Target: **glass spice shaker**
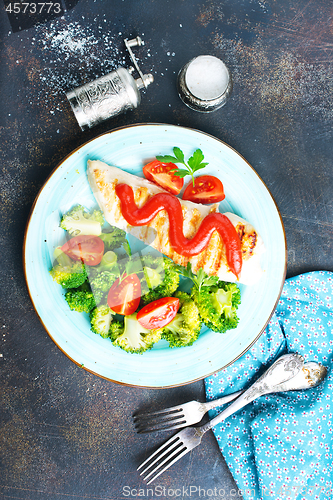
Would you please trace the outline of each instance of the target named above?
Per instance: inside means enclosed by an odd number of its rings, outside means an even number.
[[[219,58],[209,55],[201,55],[192,59],[180,70],[177,80],[177,85],[178,93],[183,102],[190,108],[196,111],[209,113],[216,110],[224,106],[232,91],[232,80],[230,72],[226,65]]]

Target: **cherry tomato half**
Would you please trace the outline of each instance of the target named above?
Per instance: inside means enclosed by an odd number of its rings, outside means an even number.
[[[111,287],[108,293],[107,303],[110,308],[111,309],[118,314],[127,315],[133,314],[139,306],[141,295],[141,287],[140,280],[137,275],[133,273],[134,274],[126,275],[121,279],[117,279]]]
[[[179,299],[174,297],[165,297],[160,299],[159,299],[152,302],[143,307],[137,314],[137,319],[140,324],[145,328],[150,330],[164,327],[172,321],[176,315],[179,307]]]
[[[60,249],[72,259],[76,261],[81,261],[90,266],[94,266],[99,264],[101,262],[104,251],[104,242],[98,236],[86,235],[79,235],[72,238],[65,243]]]
[[[155,160],[143,166],[143,172],[145,177],[149,180],[153,182],[166,190],[171,193],[175,195],[179,194],[183,186],[184,182],[182,178],[175,175],[170,170],[178,170],[178,167],[173,163],[163,163],[157,160]]]
[[[225,197],[223,185],[221,181],[217,177],[209,175],[205,175],[196,177],[194,181],[194,187],[192,181],[187,185],[184,191],[182,198],[196,203],[200,203],[205,204],[214,203],[222,201]]]

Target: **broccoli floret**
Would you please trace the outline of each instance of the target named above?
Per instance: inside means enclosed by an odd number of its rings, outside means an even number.
[[[94,269],[87,268],[89,283],[97,305],[101,304],[101,302],[106,302],[107,294],[113,284],[119,276],[118,268],[117,267],[113,270],[109,270],[103,271],[99,273]]]
[[[111,331],[111,337],[113,344],[130,353],[138,353],[140,354],[152,348],[154,344],[161,339],[161,332],[157,330],[148,330],[141,326],[137,319],[136,313],[125,317],[123,323],[116,321],[112,324]]]
[[[87,280],[87,276],[84,264],[81,262],[76,262],[72,261],[72,265],[64,267],[60,265],[57,265],[51,269],[50,273],[53,279],[65,289],[72,288],[77,288]]]
[[[119,275],[118,271],[114,272],[110,270],[108,271],[103,271],[99,273],[94,276],[89,275],[89,281],[93,292],[95,292],[95,290],[100,290],[103,292],[108,292],[113,283],[114,283],[119,276]]]
[[[109,338],[109,332],[113,317],[113,313],[110,308],[106,305],[101,305],[96,307],[92,310],[90,314],[91,330],[95,333],[100,335],[104,338]]]
[[[73,236],[82,235],[93,235],[98,236],[101,234],[102,228],[104,221],[103,213],[99,210],[94,209],[91,213],[86,211],[82,205],[78,205],[73,207],[70,211],[63,215],[60,223],[60,227],[66,230],[69,234]]]
[[[98,236],[103,240],[104,244],[104,247],[106,251],[113,250],[116,248],[118,248],[123,245],[127,245],[126,232],[120,229],[112,226],[109,232],[104,231]]]
[[[87,273],[89,282],[93,293],[95,298],[96,304],[99,305],[102,301],[106,304],[106,295],[112,285],[120,275],[119,268],[117,262],[117,255],[112,251],[107,251],[103,256],[100,264],[96,266],[87,266]]]
[[[172,296],[178,287],[180,278],[178,268],[171,259],[163,256],[154,257],[154,256],[147,255],[142,257],[142,263],[145,276],[149,289],[141,298],[143,304],[147,304],[163,297]]]
[[[201,319],[206,326],[212,330],[221,333],[223,333],[230,329],[236,328],[240,319],[237,316],[237,309],[241,299],[240,291],[235,283],[227,283],[219,280],[216,284],[210,287],[204,287],[199,291],[198,287],[193,287],[192,292],[192,296],[199,309]]]
[[[79,261],[73,261],[62,251],[60,247],[57,247],[54,252],[55,261],[54,266],[50,271],[50,274],[54,280],[64,288],[66,289],[71,288],[77,288],[83,284],[87,279],[87,274],[86,269],[83,263]]]
[[[161,263],[157,263],[157,267],[150,267],[146,264],[143,269],[145,278],[148,286],[151,290],[155,288],[163,283],[164,275],[164,270],[163,261],[161,258]]]
[[[65,295],[65,298],[71,310],[73,311],[89,313],[96,305],[95,301],[94,296],[88,284],[89,283],[85,283],[78,288],[68,290]]]
[[[180,308],[174,319],[162,329],[162,337],[166,339],[169,343],[170,347],[179,347],[190,346],[198,339],[201,328],[201,322],[198,307],[188,293],[178,291],[173,295],[179,298],[180,302]]]
[[[111,323],[109,330],[109,336],[112,342],[116,340],[116,338],[120,336],[124,331],[124,323],[123,321],[115,320]]]
[[[119,258],[118,262],[120,275],[121,274],[125,273],[124,272],[128,275],[133,273],[138,274],[143,273],[143,265],[140,257],[138,253],[137,253],[133,255]]]
[[[98,272],[100,272],[108,270],[114,270],[117,262],[117,256],[115,252],[111,251],[106,251],[108,252],[105,252],[99,265],[98,266],[94,266],[94,269]]]

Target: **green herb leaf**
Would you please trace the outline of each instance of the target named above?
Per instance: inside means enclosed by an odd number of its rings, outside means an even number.
[[[161,156],[160,155],[156,156],[156,158],[157,160],[162,162],[165,163],[173,163],[178,162],[178,159],[176,157],[169,155]]]
[[[186,164],[185,163],[184,154],[180,148],[178,147],[174,147],[173,150],[175,156],[178,160],[178,162]]]
[[[125,240],[122,245],[125,251],[129,257],[131,256],[132,252],[131,253],[131,248],[129,242],[126,240]]]
[[[186,268],[182,266],[178,266],[179,273],[183,276],[188,278],[192,280],[194,284],[198,289],[200,294],[201,289],[207,287],[211,287],[215,285],[220,279],[216,276],[208,276],[205,272],[201,267],[195,275],[192,271],[191,265],[189,261]]]
[[[197,149],[190,158],[189,157],[188,164],[192,167],[190,168],[195,168],[203,162],[204,156],[201,150],[199,149]]]
[[[186,163],[184,158],[184,154],[178,146],[173,148],[174,155],[156,156],[156,160],[166,163],[181,163],[186,168],[182,168],[173,170],[173,175],[183,178],[188,175],[191,175],[193,184],[194,187],[194,173],[198,170],[204,168],[209,163],[203,162],[204,156],[200,149],[195,150],[193,154]]]
[[[193,173],[198,170],[204,168],[204,167],[209,164],[207,162],[203,162],[204,156],[201,150],[197,149],[189,159],[188,161],[188,165],[189,165]],[[194,179],[192,174],[193,184],[194,186]]]
[[[189,171],[184,169],[179,169],[177,170],[173,170],[173,174],[176,176],[178,176],[182,178],[186,176],[187,175],[189,175]]]
[[[214,286],[217,282],[219,277],[215,276],[208,276],[202,268],[200,268],[196,276],[196,283],[195,283],[199,290],[200,293],[201,289],[201,288]]]

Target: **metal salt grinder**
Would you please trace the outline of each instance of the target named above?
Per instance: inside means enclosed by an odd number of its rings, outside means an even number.
[[[115,116],[130,109],[134,109],[140,104],[141,98],[139,90],[143,88],[147,88],[149,84],[153,82],[153,75],[149,74],[142,74],[135,57],[131,49],[131,47],[144,45],[142,40],[139,36],[131,40],[125,39],[124,42],[134,66],[127,69],[120,67],[110,73],[82,86],[65,93],[68,99],[78,123],[82,130],[90,128],[105,120]],[[134,79],[132,75],[136,68],[139,78]]]

